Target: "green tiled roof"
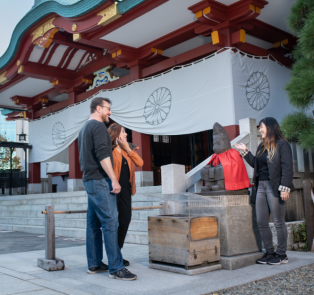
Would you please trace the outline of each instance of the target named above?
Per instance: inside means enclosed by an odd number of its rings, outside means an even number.
[[[51,1],[55,1],[63,5],[71,5],[76,3],[82,0],[35,0],[35,2],[33,8],[45,2]]]
[[[0,69],[6,66],[14,57],[17,51],[20,44],[21,40],[24,35],[32,26],[38,22],[43,18],[51,13],[55,13],[63,17],[71,18],[72,17],[77,17],[85,14],[94,9],[100,5],[106,2],[108,0],[37,0],[32,8],[21,20],[17,25],[14,30],[11,39],[10,43],[5,53],[0,58]],[[123,14],[146,0],[119,0],[118,7],[120,14]]]
[[[126,13],[127,11],[147,0],[124,0],[118,4],[119,13],[122,14]]]

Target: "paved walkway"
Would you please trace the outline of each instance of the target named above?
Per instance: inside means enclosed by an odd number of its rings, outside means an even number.
[[[108,273],[103,273],[91,275],[86,272],[86,265],[85,246],[70,247],[57,249],[57,257],[64,259],[66,266],[65,271],[48,272],[37,267],[37,258],[44,256],[44,250],[4,254],[0,255],[0,295],[15,294],[24,294],[28,295],[35,294],[41,295],[68,294],[78,295],[95,294],[100,295],[104,294],[117,295],[134,294],[138,295],[169,294],[185,295],[211,293],[215,291],[262,279],[314,263],[314,253],[287,252],[290,263],[278,266],[260,265],[254,265],[233,271],[221,270],[194,276],[181,275],[148,268],[148,246],[130,244],[126,244],[123,253],[125,258],[130,260],[131,264],[128,269],[138,275],[138,280],[129,282],[109,279]]]
[[[44,235],[28,233],[21,232],[9,231],[0,230],[0,255],[3,254],[25,252],[30,251],[41,250],[45,250],[45,237]],[[60,237],[56,236],[56,248],[60,248],[78,246],[82,246],[86,244],[85,239],[77,238],[72,238]]]

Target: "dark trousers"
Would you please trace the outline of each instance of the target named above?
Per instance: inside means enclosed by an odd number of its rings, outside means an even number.
[[[272,238],[272,234],[271,230],[269,226],[269,217],[271,213],[276,229],[277,233],[278,245],[276,251],[276,253],[280,255],[284,255],[287,249],[287,229],[285,223],[285,202],[280,197],[276,197],[273,193],[271,188],[270,181],[259,181],[256,199],[256,209],[257,221],[259,229],[266,251],[271,253],[275,251],[274,250]]]
[[[123,246],[128,229],[131,219],[132,214],[131,203],[132,205],[131,189],[126,187],[121,187],[121,191],[117,196],[118,219],[119,220],[118,237],[118,245],[121,249]]]

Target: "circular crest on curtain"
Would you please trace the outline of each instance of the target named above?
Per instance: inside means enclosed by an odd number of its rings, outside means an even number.
[[[246,95],[248,102],[253,109],[257,110],[261,110],[266,107],[267,104],[270,98],[270,87],[269,82],[267,78],[267,76],[260,72],[254,72],[249,78],[247,82],[246,91]]]
[[[65,134],[65,129],[64,125],[60,122],[58,122],[54,124],[52,128],[52,138],[53,144],[57,147],[61,146],[64,144],[66,133]]]
[[[169,89],[164,87],[159,87],[161,88],[156,89],[149,97],[145,105],[144,110],[144,116],[147,123],[153,125],[158,125],[164,122],[168,115],[170,111],[171,107],[172,96],[170,91]]]

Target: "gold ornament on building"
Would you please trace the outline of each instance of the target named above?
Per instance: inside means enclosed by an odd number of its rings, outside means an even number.
[[[5,76],[7,72],[7,71],[1,74],[0,75],[0,85],[3,85],[9,81]]]
[[[44,36],[46,32],[56,27],[51,23],[53,22],[55,18],[53,18],[49,20],[36,29],[36,30],[30,35],[34,37],[33,38],[32,42],[33,42],[40,37]]]
[[[17,66],[21,65],[20,64],[20,60],[17,60]]]
[[[23,65],[19,67],[21,68],[18,69],[18,74],[20,74],[24,72],[24,66]]]
[[[77,26],[78,25],[74,24],[72,26],[72,30],[74,33],[77,29]]]
[[[73,40],[74,42],[79,41],[82,37],[80,33],[76,33],[78,34],[73,34]]]
[[[113,4],[105,9],[96,15],[98,15],[102,16],[102,18],[98,24],[98,25],[102,25],[104,26],[108,24],[121,17],[122,15],[119,14],[119,12],[118,7],[116,3]]]

